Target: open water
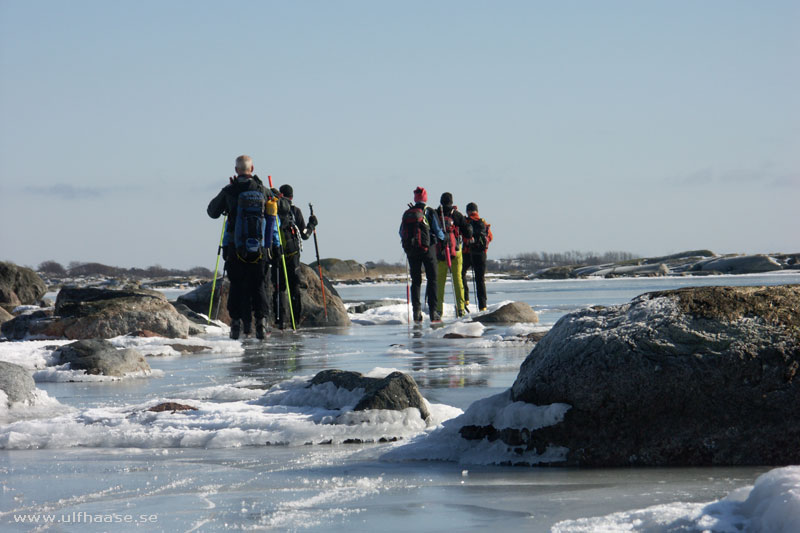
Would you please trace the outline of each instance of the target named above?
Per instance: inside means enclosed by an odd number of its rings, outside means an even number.
[[[488,328],[457,321],[440,329],[408,328],[405,302],[353,316],[352,328],[275,332],[265,343],[228,341],[223,328],[211,328],[204,336],[179,342],[206,348],[199,354],[180,354],[163,339],[114,339],[117,346],[132,346],[147,354],[153,373],[142,377],[100,381],[54,365],[49,358],[53,341],[0,342],[0,358],[31,368],[42,394],[33,407],[0,411],[0,531],[219,531],[223,530],[332,531],[728,531],[761,530],[769,517],[775,529],[800,522],[800,468],[773,470],[758,486],[787,488],[795,493],[794,507],[759,514],[742,506],[757,478],[772,468],[578,469],[498,466],[492,454],[460,461],[403,459],[403,446],[412,446],[476,401],[508,390],[532,346],[519,336],[551,327],[565,313],[588,306],[620,304],[643,292],[694,285],[754,285],[800,283],[800,271],[771,275],[552,281],[492,281],[487,284],[490,304],[524,300],[540,313],[540,325]],[[330,367],[382,376],[395,369],[412,374],[432,408],[434,423],[428,426],[413,413],[376,413],[343,426],[328,423],[338,408],[353,400],[335,389],[308,394],[302,380]],[[345,302],[406,297],[405,283],[337,287]],[[165,400],[196,406],[197,412],[149,413],[145,409]],[[765,490],[759,493],[767,504],[787,500],[781,489]],[[447,331],[465,333],[476,338],[444,339]],[[453,318],[450,304],[444,318]]]

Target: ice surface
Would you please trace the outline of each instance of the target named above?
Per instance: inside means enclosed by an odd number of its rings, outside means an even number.
[[[721,500],[709,503],[673,503],[649,507],[645,509],[614,513],[608,516],[564,521],[555,524],[551,530],[555,533],[588,533],[600,531],[662,532],[681,531],[700,531],[712,533],[739,533],[743,531],[770,533],[795,533],[800,530],[800,466],[790,466],[771,470],[757,478],[754,486],[737,489]]]
[[[415,408],[398,411],[373,410],[346,414],[359,400],[363,391],[349,391],[329,383],[308,387],[308,377],[298,377],[279,384],[251,399],[257,391],[234,391],[235,387],[208,388],[191,392],[185,397],[164,398],[135,405],[91,408],[43,419],[14,421],[0,428],[0,449],[27,449],[81,447],[128,447],[153,448],[186,447],[229,448],[275,444],[293,445],[341,443],[347,441],[375,442],[380,440],[405,439],[431,429],[461,411],[445,405],[428,404],[432,416],[426,423]],[[148,408],[163,402],[186,403],[197,410],[150,412]],[[210,397],[216,401],[221,396],[227,401],[223,403],[201,399]],[[385,369],[372,374],[384,375]],[[237,394],[246,399],[236,401]]]

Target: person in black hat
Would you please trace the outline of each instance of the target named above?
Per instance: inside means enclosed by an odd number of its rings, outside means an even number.
[[[469,202],[466,208],[468,220],[472,228],[472,237],[464,243],[462,278],[464,290],[465,305],[468,312],[469,298],[469,288],[466,278],[467,271],[472,268],[474,277],[479,311],[485,310],[487,306],[487,300],[485,282],[488,244],[492,241],[493,237],[491,230],[491,225],[479,216],[477,203]]]
[[[437,217],[442,225],[445,236],[445,241],[437,245],[438,270],[437,285],[438,289],[437,302],[437,310],[441,315],[443,311],[445,286],[448,272],[451,273],[453,288],[455,294],[456,316],[461,317],[465,313],[464,298],[464,291],[462,285],[462,248],[464,240],[468,240],[472,234],[472,229],[465,216],[453,204],[453,195],[449,192],[444,192],[440,198],[440,206],[437,210]]]
[[[279,188],[278,214],[281,236],[283,260],[280,253],[273,254],[272,282],[273,286],[273,305],[276,326],[280,329],[285,329],[287,322],[291,326],[291,318],[288,318],[289,310],[286,292],[286,276],[288,278],[292,309],[297,324],[302,312],[299,277],[300,255],[302,248],[301,240],[307,240],[313,233],[318,223],[316,216],[310,216],[307,225],[299,207],[293,205],[293,189],[289,184],[284,184]],[[286,275],[283,271],[283,263],[285,259]]]

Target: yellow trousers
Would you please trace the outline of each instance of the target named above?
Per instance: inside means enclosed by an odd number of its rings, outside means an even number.
[[[457,314],[463,314],[464,308],[464,297],[462,277],[462,251],[460,250],[453,256],[451,256],[452,272],[452,283],[454,288],[456,303]],[[438,261],[437,272],[437,312],[441,315],[443,310],[445,286],[449,269],[446,260],[444,261]]]

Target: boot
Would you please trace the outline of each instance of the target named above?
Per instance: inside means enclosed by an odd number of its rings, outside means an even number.
[[[418,309],[417,309],[413,311],[413,320],[418,323],[423,321],[423,316],[420,310]]]
[[[430,315],[431,321],[431,323],[441,323],[442,319],[441,320],[441,316],[438,312],[434,311],[431,311]]]
[[[265,338],[266,334],[265,320],[262,318],[257,320],[256,325],[256,335],[257,339],[262,340]]]
[[[241,321],[237,319],[233,319],[231,325],[230,334],[230,338],[234,340],[239,339],[241,331]]]
[[[243,324],[242,331],[247,338],[248,335],[249,337],[252,332],[252,320],[249,316],[248,318],[243,320]]]

